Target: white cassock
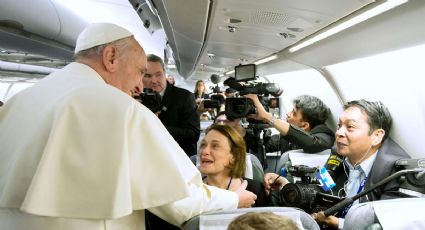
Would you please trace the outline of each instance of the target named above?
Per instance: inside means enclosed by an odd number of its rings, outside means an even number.
[[[137,101],[116,88],[105,83],[94,70],[84,64],[72,63],[62,69],[51,74],[40,82],[14,96],[0,110],[0,229],[91,229],[145,229],[144,209],[148,209],[169,222],[178,225],[199,213],[207,211],[237,209],[238,198],[235,193],[204,185],[199,172],[155,115]]]

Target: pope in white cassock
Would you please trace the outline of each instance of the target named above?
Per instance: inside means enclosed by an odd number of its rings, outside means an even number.
[[[51,74],[32,87],[25,89],[6,102],[0,111],[0,229],[79,229],[145,229],[144,210],[148,209],[160,217],[177,226],[192,217],[206,211],[227,210],[251,206],[255,201],[255,195],[243,189],[235,193],[204,185],[199,172],[154,114],[130,96],[143,90],[142,80],[146,67],[146,56],[142,48],[129,31],[116,25],[108,23],[97,23],[89,26],[78,37],[75,52],[75,62]]]

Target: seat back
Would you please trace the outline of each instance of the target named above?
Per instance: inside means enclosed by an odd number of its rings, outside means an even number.
[[[198,161],[199,158],[198,155],[192,155],[191,157],[190,155],[190,159],[195,166],[198,167],[199,166]]]
[[[249,154],[252,166],[252,168],[253,178],[251,179],[258,181],[263,182],[264,174],[264,170],[262,165],[260,161],[255,155],[251,154]]]
[[[315,167],[319,166],[320,167],[325,165],[328,158],[331,152],[331,150],[330,149],[326,149],[320,152],[316,153],[306,153],[301,149],[297,149],[295,150],[291,150],[286,152],[282,154],[277,164],[276,170],[275,173],[280,174],[282,168],[286,166],[288,162],[292,165],[305,165],[311,167]]]
[[[344,228],[349,230],[371,228],[371,226],[375,226],[379,223],[382,227],[382,229],[425,229],[425,219],[423,214],[425,210],[425,198],[397,198],[399,199],[384,200],[361,203],[351,207],[345,219]]]
[[[221,211],[202,214],[194,217],[187,221],[182,228],[184,230],[208,230],[212,229],[217,230],[226,230],[231,221],[240,215],[244,214],[248,212],[272,212],[279,215],[285,216],[295,221],[300,229],[314,230],[318,230],[320,229],[318,225],[314,219],[308,214],[301,210],[296,208],[286,207],[262,207],[258,208],[249,208],[239,209],[232,211]]]

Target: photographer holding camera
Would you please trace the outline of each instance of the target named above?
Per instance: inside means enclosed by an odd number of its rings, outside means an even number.
[[[350,101],[344,105],[344,110],[339,119],[338,128],[335,134],[336,138],[336,148],[332,150],[331,158],[337,155],[341,157],[342,161],[339,168],[332,177],[336,184],[331,193],[340,197],[351,197],[372,186],[390,175],[394,172],[394,165],[397,160],[411,157],[396,143],[388,138],[392,123],[392,118],[387,108],[380,102],[373,102],[364,100]],[[398,180],[393,180],[383,186],[373,190],[353,203],[395,198],[400,197],[398,190],[400,183]],[[351,205],[347,205],[342,211],[326,217],[323,211],[317,212],[312,214],[313,218],[319,223],[335,229],[342,229],[344,224],[344,218]],[[279,184],[281,189],[287,182],[287,181],[275,174],[265,175],[265,188],[270,188],[272,184]],[[282,124],[276,123],[275,126],[279,127]]]
[[[267,139],[264,144],[266,152],[274,152],[279,151],[283,152],[294,149],[302,149],[308,153],[316,153],[331,148],[335,140],[334,133],[325,123],[330,113],[329,109],[319,98],[308,95],[303,95],[296,97],[293,101],[294,107],[287,115],[286,121],[277,119],[267,112],[259,101],[256,95],[247,95],[247,97],[254,101],[254,103],[258,111],[258,115],[254,119],[262,120],[269,123],[277,129],[280,133],[280,135],[274,135]],[[257,149],[256,142],[251,142],[250,149]]]
[[[220,89],[218,85],[220,78],[217,74],[212,74],[210,78],[212,83],[216,85],[214,86],[210,86],[212,93],[208,94],[207,97],[205,97],[197,98],[198,108],[197,107],[198,112],[202,113],[204,112],[208,112],[213,119],[216,117],[219,112],[224,110],[224,104],[226,96],[224,94]],[[198,84],[201,81],[197,81],[197,84],[196,88],[199,89],[200,86]],[[196,90],[195,93],[195,97],[197,93],[197,91]],[[205,86],[202,87],[205,89]]]
[[[143,80],[144,88],[149,88],[160,95],[161,97],[160,111],[156,113],[161,121],[176,141],[188,156],[196,155],[196,145],[200,135],[200,119],[195,101],[194,94],[185,89],[174,86],[168,83],[166,79],[164,64],[163,60],[159,57],[150,53],[147,57],[147,70]]]

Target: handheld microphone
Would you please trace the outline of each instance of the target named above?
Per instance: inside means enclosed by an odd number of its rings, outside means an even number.
[[[278,97],[283,93],[283,89],[281,89],[277,83],[268,83],[264,84],[265,86],[265,92],[269,92],[273,97]]]
[[[335,175],[339,175],[343,170],[343,164],[344,158],[336,152],[336,149],[332,148],[331,151],[331,153],[329,157],[326,162],[325,167],[328,172],[332,178],[335,178]]]
[[[210,77],[211,82],[214,84],[218,84],[220,82],[220,78],[219,75],[215,74],[212,74]]]

